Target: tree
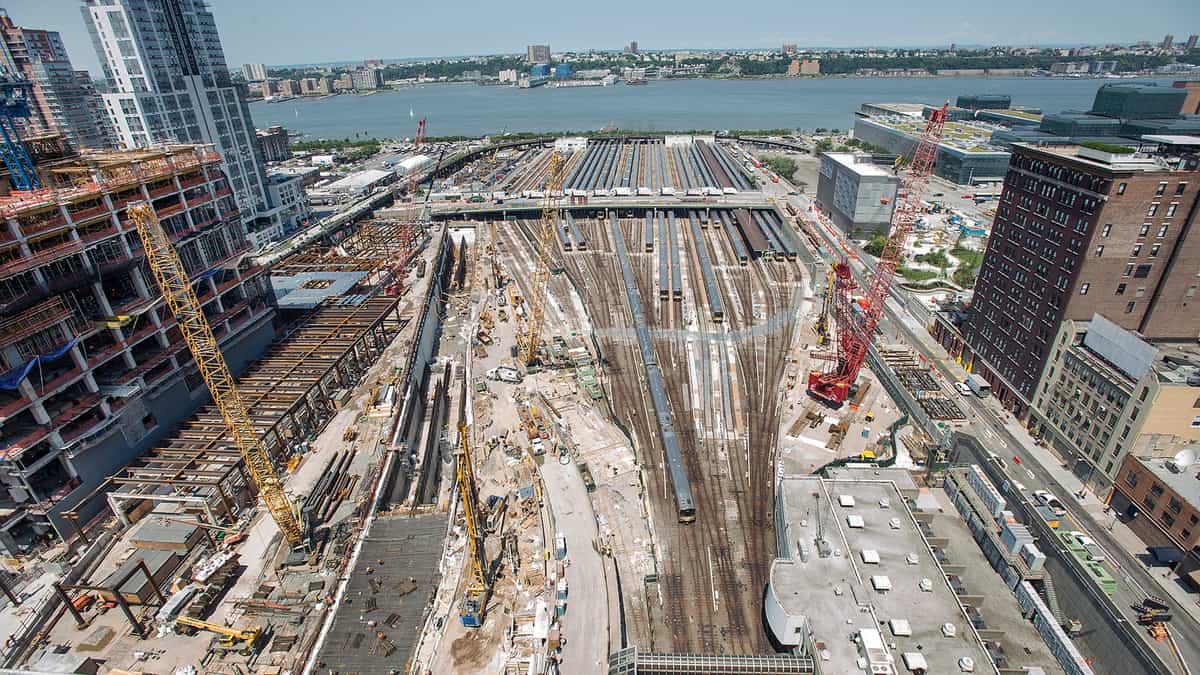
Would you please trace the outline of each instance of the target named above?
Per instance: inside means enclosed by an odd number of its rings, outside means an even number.
[[[820,139],[816,144],[816,150],[819,152],[828,152],[833,149],[833,144],[832,140],[828,139]]]
[[[873,235],[863,247],[863,251],[873,256],[877,257],[881,255],[886,244],[887,238],[882,235]]]
[[[785,178],[790,179],[799,168],[793,159],[778,155],[768,155],[763,157],[762,162],[775,173]]]

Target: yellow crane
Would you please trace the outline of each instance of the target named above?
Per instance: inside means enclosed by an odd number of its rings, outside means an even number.
[[[240,653],[244,655],[251,655],[263,633],[262,627],[257,627],[241,630],[207,622],[185,616],[178,616],[176,620],[176,628],[183,633],[192,634],[199,630],[205,630],[219,635],[222,646],[232,649],[240,647]]]
[[[561,192],[564,179],[564,161],[558,153],[554,152],[551,156],[548,166],[539,234],[535,243],[537,247],[535,272],[529,292],[530,310],[527,331],[524,337],[522,359],[527,365],[533,363],[538,356],[544,322],[548,288],[550,257],[554,248],[558,221],[557,193]]]
[[[148,264],[199,370],[252,479],[273,517],[291,546],[298,547],[304,544],[304,535],[299,521],[277,475],[272,461],[252,423],[245,404],[204,314],[178,253],[172,245],[154,210],[148,203],[140,202],[129,206],[128,211],[136,226],[146,254]]]
[[[475,628],[482,625],[486,612],[486,607],[491,591],[491,582],[484,545],[484,531],[480,518],[480,509],[467,428],[465,411],[466,383],[464,378],[462,388],[458,430],[459,438],[459,451],[457,459],[457,480],[467,532],[470,555],[466,592],[460,607],[460,618],[464,627]]]
[[[834,293],[835,280],[833,266],[830,266],[826,281],[826,285],[821,308],[816,327],[818,335],[818,342],[820,346],[825,346],[829,341],[829,321]]]

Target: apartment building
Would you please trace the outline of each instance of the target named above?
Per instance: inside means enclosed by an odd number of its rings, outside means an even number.
[[[58,32],[17,26],[9,16],[0,10],[0,68],[23,76],[33,84],[32,109],[33,114],[28,123],[20,124],[29,133],[58,133],[64,135],[74,146],[101,149],[109,148],[112,142],[107,132],[108,126],[98,123],[95,114],[101,109],[95,89],[88,74],[74,69]]]
[[[1162,144],[1147,152],[1120,153],[1080,146],[1037,147],[1016,143],[970,308],[938,314],[932,332],[967,368],[987,378],[1000,402],[1024,420],[1062,320],[1087,320],[1100,313],[1121,327],[1153,340],[1194,340],[1200,332],[1200,314],[1192,303],[1200,280],[1200,236],[1194,232],[1200,183],[1197,159],[1200,147],[1189,145]]]
[[[289,135],[285,127],[275,125],[264,129],[256,129],[256,135],[263,151],[264,161],[269,163],[285,161],[291,157]]]
[[[192,278],[209,320],[233,369],[240,369],[267,347],[273,336],[274,298],[267,275],[244,257],[249,248],[230,184],[218,154],[209,146],[175,146],[159,149],[77,155],[63,142],[51,153],[43,143],[34,148],[36,165],[47,191],[9,194],[7,175],[0,175],[0,458],[0,548],[15,556],[55,531],[60,538],[72,531],[66,513],[85,521],[102,509],[105,500],[96,494],[105,478],[125,466],[208,398],[171,313],[164,304],[146,263],[140,239],[125,209],[131,202],[148,201],[154,206]]]
[[[248,63],[242,65],[242,70],[243,78],[248,82],[261,82],[268,79],[267,67],[263,63]]]
[[[1200,586],[1200,480],[1197,476],[1196,449],[1190,448],[1168,457],[1139,457],[1131,454],[1124,458],[1108,501],[1114,512],[1121,515],[1148,547],[1155,547],[1157,556],[1170,555],[1171,549],[1179,551],[1172,558],[1179,559],[1173,571],[1194,586]]]
[[[1064,320],[1055,339],[1034,399],[1030,425],[1034,435],[1048,443],[1072,465],[1076,474],[1101,493],[1116,480],[1125,456],[1140,446],[1144,436],[1173,438],[1185,442],[1200,442],[1200,347],[1167,343],[1153,343],[1097,313],[1088,321]]]

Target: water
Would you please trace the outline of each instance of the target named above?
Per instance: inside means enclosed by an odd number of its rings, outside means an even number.
[[[610,123],[622,129],[657,130],[803,128],[850,128],[860,103],[893,101],[952,102],[960,94],[999,93],[1012,95],[1014,104],[1041,108],[1047,112],[1088,109],[1103,80],[1043,78],[843,78],[783,80],[656,80],[645,86],[618,85],[605,87],[519,89],[511,86],[481,86],[474,84],[439,84],[421,85],[366,96],[344,95],[322,99],[297,99],[280,103],[255,102],[250,108],[257,127],[279,124],[313,138],[340,138],[356,136],[400,138],[414,136],[418,118],[427,117],[428,136],[457,135],[477,136],[502,132],[599,130]],[[1171,79],[1158,79],[1158,84],[1170,86]]]

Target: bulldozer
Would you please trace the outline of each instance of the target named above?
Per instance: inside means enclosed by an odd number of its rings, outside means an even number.
[[[178,633],[192,635],[201,630],[217,634],[220,646],[224,649],[238,652],[245,657],[253,654],[264,634],[263,628],[259,626],[244,630],[237,629],[207,622],[185,616],[178,616],[176,620],[175,628]]]

